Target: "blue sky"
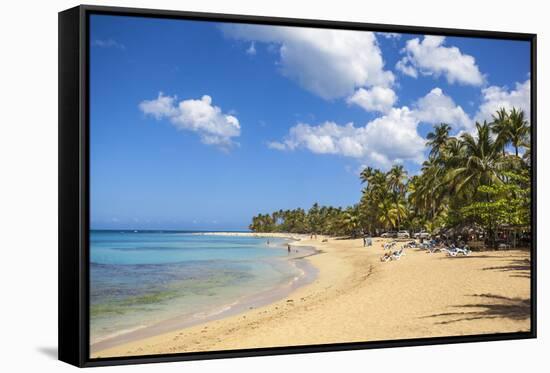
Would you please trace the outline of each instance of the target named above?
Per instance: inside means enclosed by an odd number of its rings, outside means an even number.
[[[387,169],[394,163],[403,163],[410,174],[417,173],[425,155],[424,138],[435,123],[451,123],[455,133],[471,131],[476,120],[490,119],[490,114],[500,107],[517,107],[529,113],[530,60],[528,43],[517,41],[289,28],[190,21],[93,15],[90,28],[91,212],[92,228],[181,229],[246,229],[252,215],[296,207],[308,208],[315,202],[328,205],[345,206],[355,203],[360,197],[359,170],[366,165]]]

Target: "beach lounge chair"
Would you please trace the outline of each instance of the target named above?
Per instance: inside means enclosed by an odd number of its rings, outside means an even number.
[[[437,247],[434,245],[429,245],[427,249],[428,250],[427,252],[431,254],[435,253],[439,250],[442,251],[440,250],[445,250],[445,248],[441,248]]]
[[[405,255],[404,249],[405,249],[404,245],[400,250],[396,251],[394,251],[391,255],[391,260],[398,260],[402,257],[401,256]]]
[[[441,247],[437,246],[433,243],[425,243],[423,249],[424,247],[427,251],[427,253],[432,254],[438,252],[436,251],[441,251],[443,252],[447,250],[445,247]]]
[[[470,248],[466,245],[465,246],[457,248],[457,253],[462,255],[467,256],[471,254],[471,252]]]
[[[456,257],[458,254],[457,248],[450,248],[446,250],[445,249],[447,256],[449,256]]]
[[[467,245],[463,247],[457,247],[453,245],[450,248],[445,250],[448,256],[456,257],[460,254],[467,256],[471,254],[471,251]],[[441,251],[443,252],[443,248]]]
[[[438,249],[443,253],[445,253],[449,256],[456,256],[457,252],[457,248],[452,242],[450,245],[446,247],[444,246]]]
[[[386,243],[383,245],[383,249],[385,250],[389,250],[393,249],[396,245],[397,243],[394,241]]]

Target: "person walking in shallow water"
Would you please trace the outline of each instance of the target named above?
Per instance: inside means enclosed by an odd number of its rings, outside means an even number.
[[[291,245],[289,244],[287,244],[287,249],[289,255],[291,251]]]

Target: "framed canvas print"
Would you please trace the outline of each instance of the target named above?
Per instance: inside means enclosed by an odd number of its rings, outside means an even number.
[[[90,366],[530,338],[536,337],[536,204],[536,35],[528,34],[120,8],[81,6],[59,13],[59,358],[76,366]]]

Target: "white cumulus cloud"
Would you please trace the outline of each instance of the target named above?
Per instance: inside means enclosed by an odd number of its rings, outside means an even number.
[[[268,148],[278,150],[286,150],[287,148],[285,144],[281,142],[276,141],[272,141],[267,143]]]
[[[502,108],[509,110],[513,108],[524,111],[526,120],[530,121],[530,108],[531,104],[530,93],[531,85],[529,79],[522,83],[517,82],[514,89],[508,89],[505,87],[491,86],[482,90],[482,102],[476,115],[475,119],[480,122],[484,120],[491,121],[492,119],[492,115],[498,110]]]
[[[402,52],[406,54],[396,65],[396,69],[409,76],[417,77],[419,72],[423,75],[444,76],[450,84],[457,83],[467,85],[479,86],[483,84],[485,80],[478,67],[474,57],[462,53],[459,48],[444,46],[445,41],[445,37],[426,35],[422,41],[418,37],[407,41],[406,46]]]
[[[397,100],[397,96],[393,90],[393,89],[386,87],[381,87],[377,86],[370,89],[359,88],[352,96],[347,98],[347,103],[357,105],[368,111],[376,111],[384,113],[391,109]]]
[[[234,39],[252,42],[261,42],[276,46],[279,56],[278,65],[282,74],[297,82],[305,89],[325,99],[332,99],[349,96],[358,88],[375,86],[390,87],[394,81],[393,72],[384,70],[384,61],[374,33],[361,31],[338,30],[242,24],[244,25],[222,25],[222,30],[226,36]]]
[[[377,34],[387,39],[400,39],[402,35],[403,34],[398,33],[386,32],[377,32]]]
[[[165,117],[172,117],[178,114],[177,108],[174,104],[176,97],[166,96],[161,92],[158,95],[157,99],[150,100],[146,100],[142,101],[139,105],[140,110],[145,113],[153,116],[159,120]]]
[[[432,124],[436,124],[445,123],[450,125],[455,129],[468,131],[473,128],[473,122],[469,116],[460,105],[457,105],[451,97],[444,94],[441,88],[436,87],[430,91],[427,95],[418,99],[414,105],[413,114],[419,121]]]
[[[300,123],[290,129],[288,134],[281,142],[271,142],[268,147],[279,150],[289,150],[304,149],[317,154],[331,154],[349,157],[387,168],[394,163],[398,163],[408,160],[418,163],[422,163],[425,140],[417,133],[418,121],[407,107],[391,109],[386,115],[377,118],[361,127],[357,127],[352,123],[342,125],[332,122],[325,122],[319,125],[312,125],[305,123]]]
[[[404,57],[396,63],[396,69],[406,75],[411,77],[416,78],[418,77],[418,73],[417,69],[408,62],[409,61],[408,57]]]
[[[173,126],[180,130],[187,130],[197,133],[203,143],[218,146],[225,149],[235,145],[233,138],[240,136],[240,125],[238,120],[235,116],[223,113],[219,107],[212,105],[212,98],[206,94],[200,99],[193,99],[183,100],[178,103],[176,97],[166,96],[159,92],[158,98],[151,100],[144,100],[139,105],[140,110],[144,113],[152,116],[159,120],[164,118],[168,119]]]

